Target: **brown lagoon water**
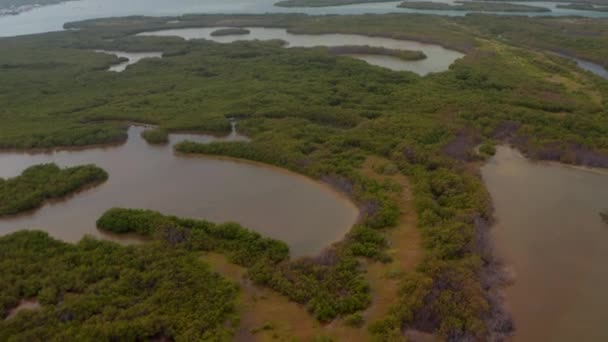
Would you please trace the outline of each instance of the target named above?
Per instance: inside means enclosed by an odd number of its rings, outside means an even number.
[[[505,147],[498,147],[496,156],[482,168],[482,175],[493,199],[497,221],[493,236],[498,252],[514,276],[514,284],[506,289],[507,306],[514,316],[516,327],[515,341],[608,341],[608,330],[605,325],[608,318],[608,229],[608,225],[602,221],[599,212],[608,207],[608,171],[587,170],[554,163],[536,162],[528,160],[515,150]]]
[[[177,36],[186,39],[205,39],[223,43],[228,43],[240,40],[268,40],[279,39],[287,42],[287,47],[305,47],[324,46],[328,47],[350,45],[380,47],[399,50],[412,50],[424,52],[428,58],[417,61],[406,61],[395,57],[366,54],[356,54],[351,56],[365,61],[370,64],[398,71],[411,71],[423,76],[432,72],[446,71],[455,60],[464,56],[460,52],[444,48],[438,45],[421,43],[413,41],[349,34],[293,34],[282,28],[248,28],[249,34],[243,34],[220,36],[211,36],[212,31],[226,27],[213,27],[211,28],[196,28],[174,29],[140,33],[139,35],[164,36]]]
[[[186,134],[172,135],[169,146],[150,146],[139,135],[145,128],[132,126],[129,130],[129,138],[126,144],[117,147],[95,148],[77,151],[60,151],[36,154],[20,153],[0,153],[0,177],[14,177],[31,165],[53,162],[65,166],[94,163],[108,171],[110,176],[107,182],[95,188],[84,191],[66,200],[47,204],[35,212],[8,218],[0,219],[0,234],[7,234],[23,228],[46,230],[53,236],[69,241],[77,241],[87,234],[116,239],[99,232],[95,227],[95,220],[108,209],[114,207],[141,208],[158,210],[166,214],[205,219],[217,222],[235,221],[264,235],[282,240],[289,244],[293,256],[309,255],[317,253],[333,242],[341,239],[356,221],[359,212],[351,202],[327,186],[304,177],[281,169],[250,162],[216,158],[186,156],[173,153],[172,145],[182,140],[192,140],[202,142],[245,139],[234,132],[225,138]]]

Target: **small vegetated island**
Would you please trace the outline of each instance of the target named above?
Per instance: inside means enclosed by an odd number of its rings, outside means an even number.
[[[90,186],[102,183],[108,178],[108,174],[102,169],[93,165],[88,165],[72,167],[63,169],[54,164],[43,164],[30,167],[24,171],[21,175],[14,178],[4,179],[0,178],[0,216],[12,215],[25,211],[37,208],[43,204],[45,200],[59,199]]]
[[[399,0],[286,0],[275,3],[275,6],[284,7],[323,7],[338,6],[360,4],[369,3],[395,2]]]
[[[496,263],[486,237],[493,216],[490,198],[479,173],[478,145],[484,156],[494,154],[494,144],[510,143],[531,158],[608,168],[607,82],[544,50],[560,51],[605,63],[608,22],[598,19],[467,16],[458,18],[399,14],[348,16],[275,15],[187,15],[170,25],[167,18],[134,17],[93,20],[65,25],[76,30],[0,39],[0,146],[19,148],[110,143],[125,136],[125,121],[152,122],[169,131],[224,132],[231,128],[227,118],[239,118],[239,129],[252,139],[248,142],[181,143],[175,147],[180,152],[242,158],[279,166],[334,185],[360,207],[361,219],[348,234],[321,254],[292,260],[284,243],[266,238],[233,223],[221,224],[168,216],[146,210],[112,209],[98,220],[99,229],[147,236],[150,242],[128,247],[87,238],[76,244],[61,243],[40,232],[19,232],[0,238],[0,314],[4,316],[22,300],[37,299],[43,306],[0,322],[0,340],[164,340],[230,340],[236,331],[236,321],[243,308],[236,293],[247,291],[222,278],[230,273],[208,260],[212,252],[226,257],[228,265],[242,268],[249,281],[279,299],[272,303],[259,296],[256,303],[277,309],[255,311],[251,314],[268,320],[244,332],[289,338],[304,333],[303,340],[331,337],[339,341],[358,335],[382,341],[399,340],[412,331],[433,334],[447,340],[499,340],[512,332],[512,324],[501,305]],[[333,54],[328,48],[283,48],[275,43],[256,41],[227,44],[167,37],[140,37],[133,33],[177,27],[282,27],[300,33],[352,33],[435,42],[467,53],[446,71],[422,77],[410,72],[395,72]],[[142,60],[121,76],[103,71],[112,57],[90,51],[95,49],[122,50],[163,51],[163,59]],[[327,330],[320,323],[333,322]]]
[[[578,10],[589,11],[604,12],[608,12],[608,6],[604,5],[597,5],[590,3],[571,3],[569,4],[559,4],[555,7],[562,9],[569,9]]]
[[[519,4],[515,4],[503,2],[498,3],[481,1],[456,1],[454,5],[446,3],[427,1],[405,1],[398,5],[398,7],[403,8],[422,10],[446,10],[482,12],[551,12],[550,9],[541,7]]]
[[[219,29],[214,31],[209,35],[214,36],[218,36],[237,35],[246,35],[250,33],[251,32],[247,29],[243,28],[226,28],[222,29]]]
[[[332,53],[337,55],[360,54],[368,54],[389,56],[398,58],[402,60],[411,61],[422,60],[428,57],[421,51],[402,50],[390,49],[382,47],[365,46],[349,45],[344,45],[340,46],[329,47],[328,50]]]

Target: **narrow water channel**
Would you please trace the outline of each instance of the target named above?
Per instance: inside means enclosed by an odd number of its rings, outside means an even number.
[[[482,169],[483,178],[492,196],[497,222],[492,234],[499,253],[506,263],[508,271],[513,273],[515,283],[506,289],[507,308],[513,313],[516,326],[515,341],[608,341],[608,330],[605,326],[608,316],[608,272],[606,268],[608,257],[608,225],[602,221],[599,213],[608,207],[608,171],[582,169],[555,163],[533,162],[523,157],[518,151],[505,147],[498,147],[496,155]]]
[[[571,57],[566,57],[571,59],[576,62],[578,67],[590,72],[600,77],[608,80],[608,70],[604,67],[598,64],[588,61],[577,58]]]
[[[0,219],[0,234],[6,234],[25,228],[46,230],[53,236],[69,241],[77,241],[87,234],[109,238],[115,238],[103,234],[95,228],[95,220],[108,209],[114,207],[140,208],[158,210],[166,214],[205,219],[217,222],[235,221],[264,235],[285,241],[290,246],[293,256],[314,255],[335,241],[340,240],[356,221],[359,211],[351,202],[327,186],[304,177],[278,168],[238,160],[217,158],[185,156],[173,153],[172,147],[175,143],[185,140],[194,140],[202,143],[219,140],[236,140],[245,138],[235,133],[223,138],[186,134],[171,135],[169,146],[150,146],[139,136],[144,128],[134,126],[129,129],[129,139],[123,146],[33,154],[23,153],[0,153],[0,177],[14,177],[31,165],[54,162],[62,166],[68,166],[93,163],[107,170],[110,176],[107,182],[95,188],[87,190],[63,201],[48,203],[37,211],[18,216]]]
[[[127,60],[122,62],[112,65],[108,68],[108,71],[117,72],[123,72],[128,66],[136,63],[145,58],[161,58],[163,54],[160,52],[131,52],[117,51],[99,50],[95,50],[95,52],[113,55],[120,58],[124,58]]]

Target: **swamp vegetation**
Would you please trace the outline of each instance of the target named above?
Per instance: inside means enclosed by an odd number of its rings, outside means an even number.
[[[17,214],[29,210],[34,209],[42,205],[45,200],[58,199],[88,187],[104,182],[108,178],[108,174],[104,170],[93,165],[87,165],[61,169],[61,168],[54,164],[35,165],[27,169],[19,176],[7,179],[0,178],[0,216]]]
[[[381,55],[397,57],[397,58],[408,61],[412,61],[421,60],[428,57],[421,51],[401,50],[391,49],[380,47],[365,46],[349,45],[343,45],[341,46],[328,47],[329,51],[337,55],[360,54],[364,54]]]
[[[224,29],[220,29],[216,30],[211,33],[211,36],[215,36],[234,35],[245,35],[250,33],[250,31],[246,29],[240,28],[226,28]]]
[[[582,70],[568,60],[543,52],[550,49],[604,63],[607,50],[608,22],[593,19],[525,18],[476,15],[459,18],[394,14],[332,17],[310,17],[298,15],[186,15],[176,19],[134,17],[80,22],[66,25],[76,30],[0,40],[0,100],[5,104],[0,110],[0,147],[28,148],[106,144],[125,140],[126,120],[157,124],[163,131],[229,132],[231,117],[239,120],[239,130],[251,137],[251,142],[179,143],[178,152],[235,157],[272,164],[325,181],[348,195],[359,207],[363,216],[346,237],[315,258],[289,259],[285,245],[246,230],[236,224],[218,224],[164,216],[155,212],[114,209],[98,220],[100,228],[119,233],[132,232],[152,237],[152,242],[130,248],[87,239],[75,245],[60,243],[39,232],[20,232],[3,238],[0,296],[5,313],[22,299],[37,297],[44,306],[0,324],[0,331],[46,337],[92,336],[108,340],[116,336],[146,338],[163,336],[176,339],[230,336],[231,303],[237,291],[192,256],[207,250],[226,254],[231,261],[247,268],[250,279],[304,305],[322,323],[346,316],[350,326],[364,325],[378,341],[399,340],[403,329],[434,333],[448,340],[501,339],[514,329],[495,292],[501,281],[486,237],[492,218],[491,202],[478,173],[478,144],[483,155],[491,155],[497,142],[509,142],[533,158],[596,166],[608,166],[608,82]],[[172,28],[221,25],[235,27],[284,27],[299,33],[356,33],[439,43],[468,53],[445,72],[421,77],[409,72],[394,72],[346,57],[335,56],[325,48],[283,48],[276,42],[239,42],[228,44],[164,37],[133,36],[139,32]],[[359,318],[374,300],[364,277],[367,263],[391,263],[386,235],[399,221],[403,208],[393,199],[404,190],[398,183],[370,178],[362,170],[366,158],[377,155],[387,161],[382,171],[408,176],[414,198],[414,213],[426,253],[414,272],[397,272],[401,288],[392,308],[362,325]],[[142,60],[119,74],[103,71],[118,60],[112,56],[93,53],[89,50],[163,51],[163,58]],[[112,293],[118,302],[113,310],[102,302]],[[125,317],[138,324],[127,335]],[[69,330],[52,330],[74,320]],[[19,265],[31,265],[33,271],[24,273]],[[39,328],[32,329],[34,322],[51,322]],[[71,281],[56,284],[59,275]],[[66,271],[39,274],[53,268]],[[100,252],[111,261],[101,263]],[[141,285],[147,290],[142,293],[133,289]],[[170,276],[174,268],[180,277]]]
[[[153,129],[149,129],[142,132],[141,135],[149,144],[167,144],[169,141],[169,132],[165,129],[159,128],[155,128]]]
[[[24,231],[0,238],[0,282],[1,286],[0,307],[2,317],[24,297],[36,297],[43,307],[33,310],[25,310],[8,320],[0,320],[0,338],[4,341],[63,341],[67,340],[94,341],[159,339],[167,337],[180,341],[207,340],[229,340],[231,328],[227,320],[234,319],[234,301],[237,294],[237,288],[201,263],[193,253],[165,242],[155,241],[138,246],[124,247],[114,243],[86,238],[74,245],[52,239],[44,232]]]

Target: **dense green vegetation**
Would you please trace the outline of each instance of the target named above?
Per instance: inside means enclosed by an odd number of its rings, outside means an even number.
[[[90,186],[101,183],[107,179],[108,175],[104,170],[93,165],[87,165],[61,169],[61,168],[54,164],[42,164],[27,168],[22,174],[16,177],[6,179],[0,178],[0,216],[15,214],[36,208],[43,204],[45,200],[61,198]]]
[[[481,144],[479,148],[479,152],[483,155],[488,156],[492,156],[496,153],[496,149],[493,141],[487,141],[482,144]]]
[[[246,29],[240,28],[227,28],[223,29],[219,29],[214,31],[209,35],[213,36],[217,36],[236,35],[245,35],[250,33],[250,31]]]
[[[169,133],[166,129],[160,128],[155,128],[153,129],[149,129],[142,132],[141,135],[148,143],[153,144],[167,144],[169,141]]]
[[[277,248],[276,258],[260,257],[260,249],[247,250],[243,241],[274,244],[234,224],[222,225],[167,217],[151,212],[114,210],[100,219],[100,226],[116,232],[138,232],[187,249],[220,251],[249,269],[249,278],[307,306],[321,322],[360,311],[371,303],[361,257],[387,261],[385,232],[398,221],[400,210],[390,197],[401,190],[395,183],[370,180],[360,171],[365,158],[375,154],[387,159],[412,182],[419,228],[423,235],[426,255],[416,272],[400,275],[401,291],[390,314],[371,328],[380,341],[395,337],[404,327],[439,333],[446,338],[488,340],[509,332],[494,292],[496,285],[486,274],[495,264],[483,237],[492,215],[489,198],[472,162],[479,160],[474,148],[485,141],[479,152],[491,154],[494,143],[511,142],[530,156],[591,165],[608,165],[607,82],[583,71],[562,58],[529,49],[562,49],[595,60],[607,51],[608,24],[598,19],[492,17],[478,14],[461,18],[393,14],[383,15],[310,17],[297,15],[239,16],[192,15],[180,17],[178,24],[167,24],[168,18],[128,18],[93,21],[67,25],[81,30],[0,40],[0,91],[1,145],[23,147],[79,141],[78,134],[96,128],[95,143],[110,142],[125,131],[121,119],[153,123],[166,130],[225,131],[230,128],[228,117],[239,118],[239,129],[253,139],[249,142],[198,144],[186,141],[176,147],[179,151],[246,158],[284,167],[326,182],[345,192],[359,205],[363,219],[345,238],[318,257],[289,260],[284,249]],[[339,32],[418,39],[457,48],[468,53],[447,71],[423,77],[407,72],[393,72],[349,58],[337,57],[324,48],[283,48],[272,42],[241,42],[223,45],[207,41],[189,41],[173,38],[133,37],[134,32],[171,27],[220,26],[281,26],[298,33]],[[164,58],[141,61],[119,75],[102,71],[114,58],[86,51],[96,49],[165,52]]]
[[[571,20],[567,18],[538,18],[533,20],[516,17],[508,17],[480,15],[475,15],[466,20],[467,25],[481,36],[526,48],[552,51],[592,61],[608,68],[608,63],[605,57],[608,52],[608,21],[602,19],[590,20]]]
[[[542,7],[508,3],[502,2],[498,3],[479,1],[456,1],[454,5],[446,3],[427,1],[404,1],[397,7],[422,10],[452,10],[461,11],[484,12],[551,12],[550,9]]]
[[[205,221],[198,221],[168,216],[164,216],[157,212],[145,210],[125,209],[115,208],[106,212],[97,222],[98,228],[118,234],[133,233],[160,238],[174,244],[184,243],[189,245],[190,249],[221,252],[228,255],[234,263],[245,266],[250,266],[260,261],[269,262],[274,264],[288,258],[288,248],[285,243],[263,237],[256,233],[245,229],[235,223],[229,223],[218,225]]]
[[[193,253],[165,242],[157,241],[138,246],[124,247],[114,243],[85,238],[75,245],[54,240],[45,233],[33,231],[23,231],[0,238],[0,341],[72,341],[161,340],[166,338],[177,341],[219,340],[229,341],[233,331],[234,301],[237,291],[236,287],[211,271]],[[7,321],[2,319],[22,298],[36,298],[42,305],[41,309],[23,311]]]
[[[328,49],[331,53],[339,55],[356,54],[367,54],[382,55],[396,57],[403,60],[409,61],[422,60],[428,57],[421,51],[402,50],[383,48],[385,47],[378,47],[359,45],[344,45],[342,46],[337,46],[329,47]]]
[[[104,214],[97,222],[98,228],[116,233],[138,233],[185,246],[188,250],[201,251],[213,251],[227,255],[230,261],[241,266],[249,267],[249,277],[259,284],[269,286],[297,302],[303,304],[320,320],[325,321],[330,320],[340,314],[352,313],[364,308],[369,304],[369,294],[357,262],[350,251],[340,248],[332,249],[315,259],[288,260],[288,248],[284,243],[262,237],[258,234],[245,229],[235,223],[215,224],[208,222],[165,216],[153,211],[120,209],[115,208]]]
[[[286,7],[318,7],[337,6],[357,4],[364,3],[371,3],[384,2],[397,1],[395,0],[286,0],[275,3],[275,6]]]

